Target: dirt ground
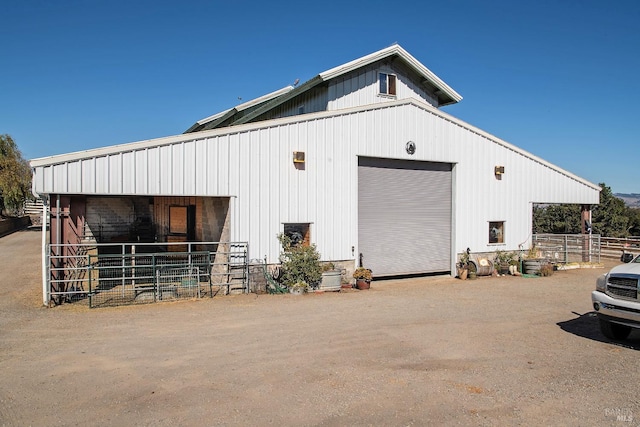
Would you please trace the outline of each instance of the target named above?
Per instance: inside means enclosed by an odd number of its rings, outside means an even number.
[[[303,295],[239,295],[129,307],[90,309],[79,304],[49,308],[41,307],[40,232],[24,231],[0,238],[0,426],[114,425],[176,426],[231,425],[357,426],[362,425],[408,426],[417,425],[532,426],[640,425],[640,398],[638,392],[640,335],[636,331],[624,345],[610,342],[600,334],[590,301],[590,293],[602,268],[557,272],[549,278],[500,277],[461,281],[447,276],[373,282],[371,290]]]

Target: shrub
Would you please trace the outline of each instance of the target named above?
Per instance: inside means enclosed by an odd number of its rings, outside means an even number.
[[[320,260],[320,255],[317,250],[315,245],[305,246],[301,244],[293,244],[290,238],[282,233],[277,235],[282,247],[282,251],[280,255],[280,260],[282,267],[282,273],[281,280],[284,285],[290,287],[299,282],[304,282],[311,286],[315,286],[321,281],[322,275],[322,270]]]
[[[540,275],[544,277],[550,276],[553,274],[554,270],[553,265],[551,264],[545,264],[540,267]]]
[[[329,261],[322,264],[322,272],[326,272],[333,271],[335,270],[335,266],[334,263]]]
[[[494,257],[494,260],[496,264],[511,264],[512,260],[513,262],[515,257],[515,252],[507,252],[500,250],[496,250]]]

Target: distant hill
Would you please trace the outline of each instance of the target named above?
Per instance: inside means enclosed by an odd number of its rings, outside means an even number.
[[[615,196],[623,200],[627,206],[635,208],[640,208],[640,194],[636,193],[624,194],[626,193],[614,193],[614,197]]]

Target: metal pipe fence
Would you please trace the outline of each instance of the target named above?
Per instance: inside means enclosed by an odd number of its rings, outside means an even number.
[[[623,252],[638,255],[640,252],[640,237],[619,238],[603,237],[602,239],[601,246],[602,256],[609,258],[620,258]]]
[[[541,257],[550,261],[559,263],[582,262],[600,262],[601,256],[601,236],[596,234],[587,235],[579,234],[534,234],[532,240],[537,251],[540,252]]]
[[[173,243],[65,244],[48,244],[47,300],[59,304],[63,302],[87,301],[90,307],[144,303],[183,298],[199,298],[207,295],[211,297],[218,293],[249,292],[248,244],[244,242],[189,242],[185,243]]]

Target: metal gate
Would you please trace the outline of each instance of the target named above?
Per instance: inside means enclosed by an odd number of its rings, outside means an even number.
[[[223,293],[246,293],[249,289],[248,259],[248,244],[235,242],[191,242],[189,243],[94,244],[58,245],[52,244],[48,246],[47,302],[58,304],[64,302],[87,301],[90,307],[144,303],[184,298],[198,298]]]

